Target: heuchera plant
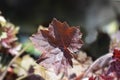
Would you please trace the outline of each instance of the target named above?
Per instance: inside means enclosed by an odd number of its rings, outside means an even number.
[[[41,64],[40,65],[44,66],[46,68],[50,68],[52,67],[56,73],[57,74],[58,74],[62,71],[63,72],[67,75],[67,67],[70,66],[68,65],[73,66],[72,60],[70,59],[74,58],[74,53],[78,51],[81,47],[83,43],[81,39],[82,34],[79,29],[78,27],[71,27],[65,22],[62,23],[56,19],[53,19],[53,20],[50,24],[47,30],[42,30],[42,29],[37,32],[37,33],[32,35],[32,37],[30,37],[31,40],[37,49],[39,49],[42,53],[42,54],[38,60],[37,62]]]
[[[67,77],[68,78],[64,80],[119,80],[120,78],[120,48],[119,50],[120,42],[120,33],[116,34],[119,36],[114,36],[118,38],[116,42],[115,40],[115,44],[113,43],[111,43],[115,45],[110,46],[110,50],[111,52],[102,56],[92,63],[87,70],[83,71],[80,75],[76,75],[74,72],[72,77],[68,76],[68,68],[69,66],[73,67],[72,57],[77,59],[75,52],[79,51],[79,50],[83,44],[83,42],[81,39],[82,34],[80,31],[79,27],[70,26],[65,22],[61,22],[56,19],[52,19],[54,20],[49,24],[48,28],[44,29],[38,29],[38,32],[34,34],[30,37],[30,39],[34,45],[36,49],[37,49],[42,52],[42,53],[38,60],[37,61],[38,64],[35,63],[33,59],[34,66],[33,64],[29,70],[28,68],[27,76],[19,79],[17,80],[35,79],[33,80],[40,79],[44,80],[42,77],[46,76],[44,75],[41,77],[40,77],[42,74],[39,75],[33,72],[37,70],[37,68],[34,69],[35,66],[43,68],[45,73],[46,68],[48,71],[52,68],[55,72],[57,75],[61,73],[65,73],[62,75],[66,75]],[[8,71],[9,68],[13,70],[14,67],[12,66],[13,62],[14,64],[18,57],[20,58],[20,55],[24,52],[26,48],[23,48],[20,52],[21,46],[21,45],[18,41],[17,43],[17,39],[16,35],[19,29],[19,28],[8,22],[7,22],[0,16],[1,17],[3,22],[0,21],[0,49],[1,63],[3,60],[3,63],[5,58],[6,60],[6,57],[2,57],[2,55],[12,56],[12,59],[8,65],[5,66],[9,66],[2,72],[0,73],[3,75],[0,75],[0,80],[3,80]],[[59,79],[63,80],[63,76]],[[42,73],[42,69],[37,71],[41,71]],[[97,71],[100,73],[98,74],[96,73]],[[93,75],[88,75],[90,73]],[[99,72],[100,70],[101,70],[103,71]],[[40,64],[41,66],[37,65]]]

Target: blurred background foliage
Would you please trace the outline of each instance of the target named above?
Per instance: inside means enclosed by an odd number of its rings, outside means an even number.
[[[120,4],[120,0],[77,0],[0,0],[0,9],[2,13],[3,16],[9,21],[15,24],[16,25],[20,26],[20,33],[18,36],[20,37],[20,41],[26,44],[28,43],[29,45],[28,37],[34,32],[36,32],[39,25],[42,25],[47,27],[52,19],[55,18],[56,18],[61,21],[67,21],[71,26],[75,25],[76,26],[80,26],[81,30],[81,31],[83,34],[83,40],[85,44],[84,45],[82,49],[84,51],[85,51],[91,56],[95,59],[100,56],[108,52],[110,41],[110,37],[108,36],[112,34],[115,32],[119,29],[120,17],[120,8],[119,10]],[[32,52],[33,50],[32,51],[30,50],[34,48],[30,48],[28,51],[28,52]]]

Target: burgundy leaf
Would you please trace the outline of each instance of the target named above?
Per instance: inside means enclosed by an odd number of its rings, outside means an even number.
[[[66,66],[71,65],[72,67],[72,60],[71,60],[74,56],[74,52],[78,51],[79,47],[80,49],[83,43],[81,39],[81,35],[82,35],[79,29],[80,28],[74,27],[69,27],[69,25],[65,22],[62,23],[55,19],[53,19],[53,20],[50,25],[49,24],[48,30],[39,30],[38,33],[35,34],[31,37],[30,38],[33,43],[37,49],[41,51],[41,52],[46,55],[45,56],[41,56],[39,60],[37,61],[42,63],[39,64],[44,64],[44,66],[48,67],[49,64],[49,67],[52,63],[53,64],[55,69],[58,69],[54,71],[57,71],[58,74],[60,70],[61,71],[62,68],[64,72],[67,71]]]

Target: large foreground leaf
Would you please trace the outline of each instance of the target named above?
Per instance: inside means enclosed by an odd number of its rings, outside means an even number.
[[[80,28],[74,27],[69,27],[69,25],[65,22],[62,23],[55,19],[53,19],[53,20],[49,26],[47,30],[46,29],[42,29],[38,31],[39,32],[35,34],[30,37],[31,40],[37,49],[41,51],[43,53],[38,60],[38,64],[39,63],[43,65],[43,63],[45,67],[48,67],[48,65],[53,67],[54,67],[55,71],[58,73],[62,70],[60,69],[64,69],[63,71],[67,70],[67,66],[70,65],[72,66],[72,60],[70,60],[74,57],[73,53],[77,51],[78,51],[79,48],[81,48],[82,44],[83,43],[81,39],[81,35],[82,35],[79,29]]]

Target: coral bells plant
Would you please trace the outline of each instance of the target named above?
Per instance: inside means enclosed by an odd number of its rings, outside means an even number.
[[[80,27],[70,26],[65,22],[61,22],[54,18],[47,28],[41,27],[38,30],[38,32],[33,34],[30,38],[29,45],[26,47],[21,48],[21,44],[17,41],[18,39],[17,34],[19,30],[19,27],[17,27],[11,23],[5,20],[4,16],[0,16],[0,80],[119,80],[120,78],[120,32],[119,30],[117,34],[111,36],[111,42],[109,50],[109,53],[106,54],[100,57],[93,62],[91,57],[87,56],[90,54],[83,51],[79,49],[83,46],[83,41],[81,40],[82,34],[79,28]],[[36,58],[34,55],[36,56],[35,50],[39,52],[41,55]],[[33,51],[30,50],[31,47],[32,45],[32,48],[36,48]],[[34,52],[35,53],[33,54],[29,54],[30,52]],[[29,48],[30,51],[27,52],[27,48]],[[25,53],[22,55],[20,54]]]
[[[81,39],[81,35],[82,35],[79,29],[80,28],[74,27],[69,27],[69,25],[65,22],[61,23],[61,22],[55,19],[53,19],[53,20],[50,24],[48,28],[49,29],[39,29],[37,33],[32,35],[30,38],[30,39],[34,45],[36,49],[40,50],[42,53],[42,54],[37,61],[40,65],[49,70],[49,69],[53,68],[56,74],[60,74],[62,71],[66,76],[68,73],[67,69],[68,71],[69,66],[72,66],[73,68],[73,63],[72,58],[76,58],[77,60],[77,56],[73,53],[78,52],[81,47],[83,43]],[[92,63],[87,70],[82,73],[81,75],[74,77],[74,80],[80,80],[84,79],[91,80],[112,80],[119,79],[120,73],[120,50],[117,48],[113,49],[112,45],[111,47],[110,45],[111,52],[102,56]],[[92,74],[92,76],[89,76],[89,74]],[[98,74],[96,72],[98,71]],[[103,70],[101,71],[98,70]]]
[[[74,53],[78,51],[81,47],[83,43],[81,39],[82,34],[79,29],[80,28],[75,27],[71,27],[65,22],[62,23],[56,19],[53,19],[53,20],[50,24],[47,30],[42,30],[42,29],[37,32],[37,33],[32,35],[32,37],[30,37],[31,40],[37,49],[39,49],[42,53],[42,54],[38,60],[37,62],[41,64],[40,65],[44,66],[46,68],[50,68],[50,67],[54,68],[54,72],[55,70],[56,74],[58,74],[62,71],[63,72],[67,75],[67,69],[69,65],[72,66],[73,66],[72,59],[73,58],[75,57]]]

